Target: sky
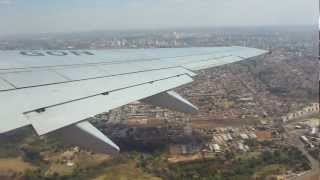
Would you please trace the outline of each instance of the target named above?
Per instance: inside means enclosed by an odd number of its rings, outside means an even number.
[[[52,1],[40,0],[0,0],[0,35],[34,33],[61,32],[70,32],[100,30],[123,30],[146,29],[188,28],[197,27],[238,26],[277,26],[318,25],[319,7],[318,0],[56,0]]]

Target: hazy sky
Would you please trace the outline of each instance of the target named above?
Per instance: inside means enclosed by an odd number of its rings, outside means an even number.
[[[318,22],[318,0],[85,0],[0,0],[0,35],[20,33],[59,32],[81,31],[94,30],[110,30],[143,29],[171,28],[178,27],[200,27],[223,26],[242,26],[289,25],[316,25]]]

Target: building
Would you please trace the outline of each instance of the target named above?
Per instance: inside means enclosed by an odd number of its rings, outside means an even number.
[[[300,118],[312,115],[312,114],[319,113],[319,103],[314,103],[310,104],[311,105],[305,107],[301,110],[290,113],[285,116],[283,116],[281,117],[283,122],[285,122],[299,118]]]

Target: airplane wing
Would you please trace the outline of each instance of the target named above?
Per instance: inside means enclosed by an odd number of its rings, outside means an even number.
[[[253,48],[237,47],[208,47],[204,48],[173,48],[151,49],[124,49],[110,50],[44,51],[0,51],[0,124],[0,134],[25,126],[31,125],[39,136],[53,132],[62,135],[66,141],[73,142],[80,146],[93,148],[101,152],[116,152],[120,149],[109,139],[89,123],[86,119],[93,116],[138,100],[155,105],[187,113],[195,113],[198,108],[171,90],[179,86],[192,82],[195,75],[193,71],[232,63],[267,53],[267,51]]]

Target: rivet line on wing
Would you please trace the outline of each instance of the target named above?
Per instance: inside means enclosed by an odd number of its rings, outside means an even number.
[[[151,84],[149,83],[153,81],[147,81],[149,82],[146,82],[130,86],[116,89],[112,90],[107,92],[101,93],[96,94],[84,97],[72,100],[60,103],[48,106],[35,109],[29,111],[23,112],[24,115],[29,114],[35,112],[40,113],[44,112],[43,109],[46,110],[48,108],[50,108],[61,105],[73,102],[90,98],[102,95],[108,95],[113,92],[125,89],[130,88],[147,84]],[[177,75],[173,76],[172,76],[160,79],[154,81],[152,83],[168,79],[177,77]],[[185,74],[179,74],[182,75],[187,75]]]

